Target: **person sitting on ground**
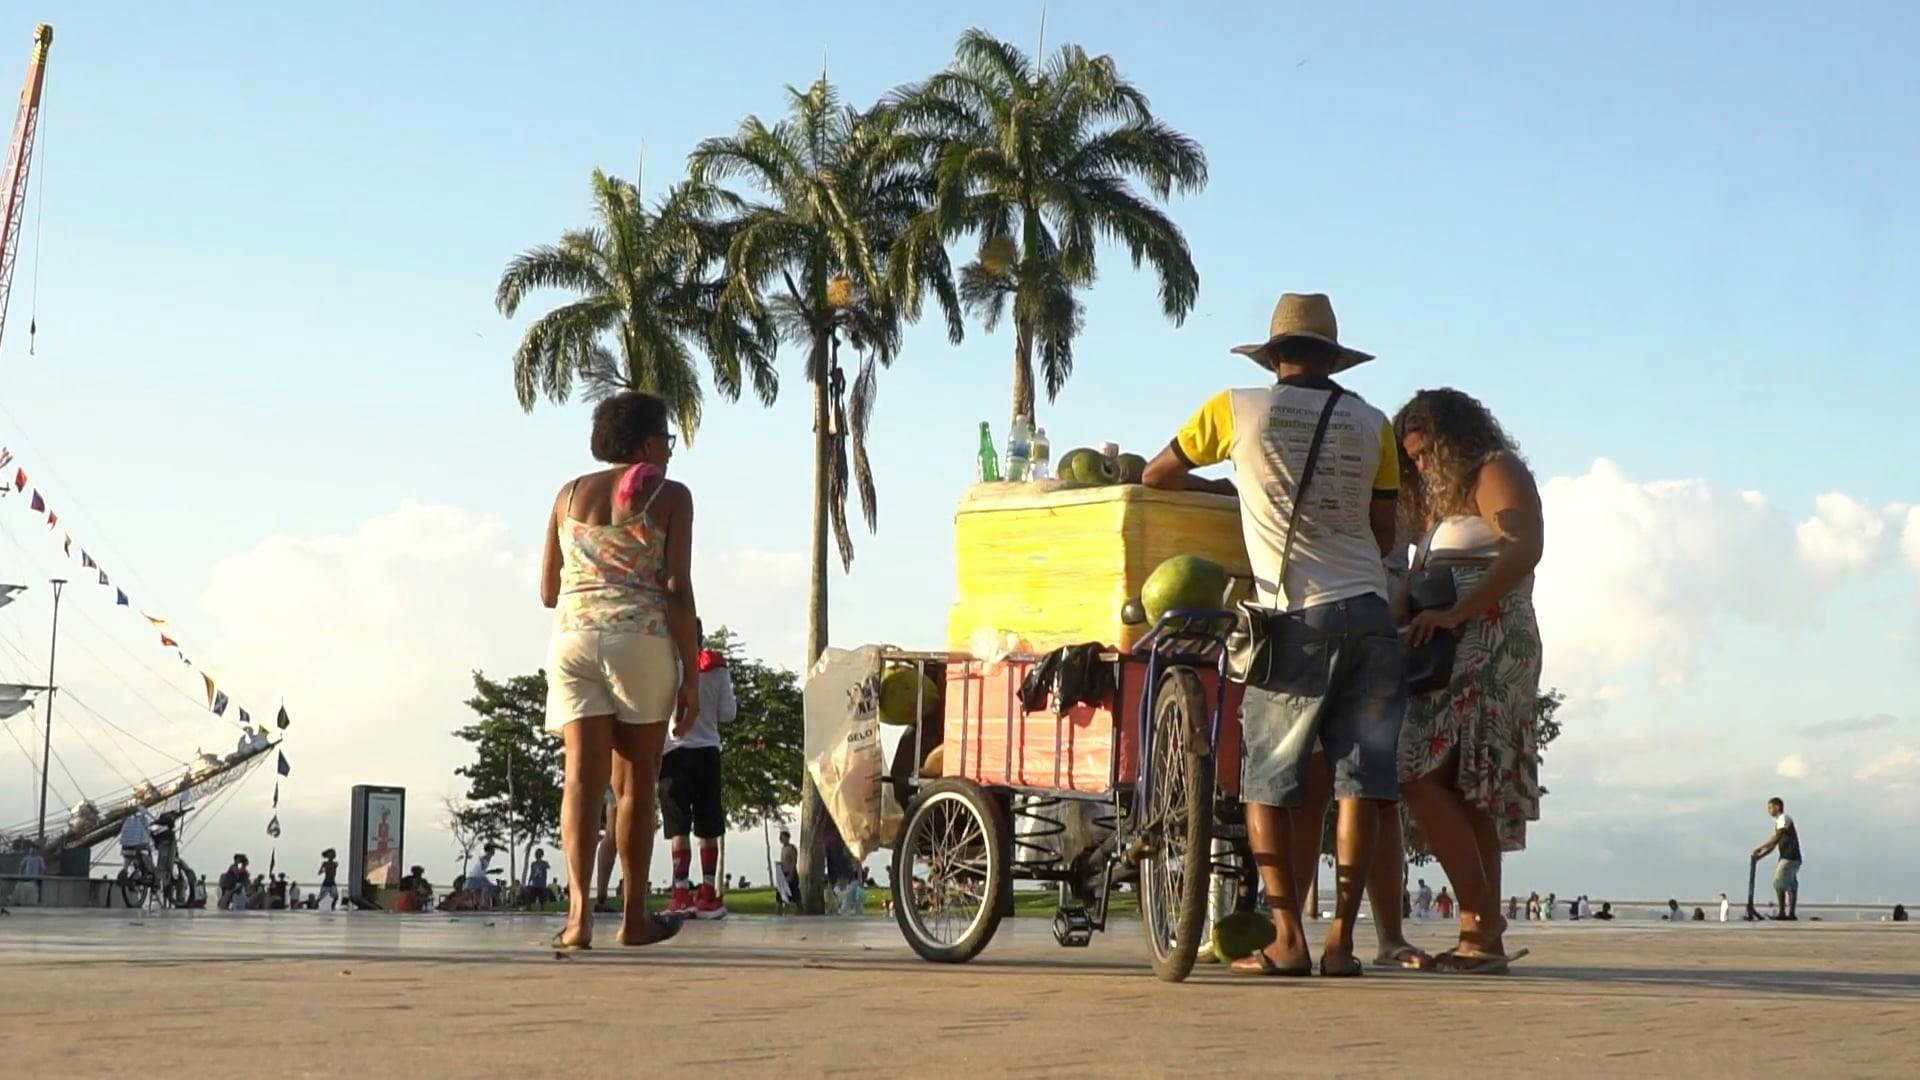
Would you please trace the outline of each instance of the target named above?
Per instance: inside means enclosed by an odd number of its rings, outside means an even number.
[[[565,750],[560,832],[570,882],[585,883],[594,870],[596,821],[602,816],[601,793],[611,784],[616,798],[611,827],[623,870],[621,944],[645,947],[675,936],[682,920],[661,918],[649,911],[650,872],[663,747],[669,728],[680,737],[690,732],[701,710],[701,680],[679,674],[698,672],[697,607],[691,577],[694,501],[687,486],[666,476],[677,443],[665,402],[650,394],[630,391],[611,395],[594,407],[591,451],[607,468],[578,476],[556,491],[547,521],[540,593],[543,605],[557,612],[549,649],[546,729],[561,736]],[[566,923],[550,943],[559,950],[591,947],[593,920],[584,888],[573,895]]]
[[[1797,828],[1791,817],[1786,813],[1783,800],[1775,796],[1767,802],[1767,811],[1774,823],[1774,831],[1769,840],[1754,850],[1753,858],[1756,862],[1770,852],[1777,850],[1779,857],[1773,881],[1781,921],[1797,921],[1797,904],[1802,853]]]
[[[1896,903],[1893,908],[1891,915],[1891,921],[1896,922],[1905,922],[1909,921],[1909,914],[1907,909],[1904,904]]]
[[[266,874],[256,875],[247,890],[246,906],[248,910],[267,910],[268,888]]]
[[[1602,921],[1612,921],[1615,917],[1612,912],[1610,902],[1603,902],[1599,911],[1593,915],[1594,919]]]
[[[190,909],[204,909],[207,905],[209,898],[206,875],[200,874],[193,883],[188,901],[185,906]]]
[[[220,891],[219,904],[220,910],[240,910],[246,906],[245,901],[250,872],[247,855],[236,853],[230,866],[221,876],[219,883]]]
[[[268,910],[284,910],[287,906],[287,885],[285,873],[278,873],[268,886]]]
[[[417,865],[410,867],[410,872],[401,878],[398,887],[401,893],[410,898],[410,904],[414,910],[425,911],[431,908],[433,893],[432,887],[425,876],[423,867]]]
[[[1670,899],[1668,903],[1668,911],[1663,917],[1664,921],[1675,922],[1682,922],[1686,921],[1686,916],[1681,910],[1676,899]]]
[[[1698,922],[1702,922],[1706,921],[1705,911],[1700,907],[1695,907],[1691,921]]]

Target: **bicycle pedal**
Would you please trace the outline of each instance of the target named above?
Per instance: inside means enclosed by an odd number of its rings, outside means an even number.
[[[1085,947],[1090,944],[1092,932],[1090,918],[1085,910],[1064,908],[1057,911],[1053,924],[1053,932],[1059,946],[1071,948]]]

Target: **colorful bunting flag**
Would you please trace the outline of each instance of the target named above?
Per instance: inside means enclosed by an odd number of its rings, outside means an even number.
[[[247,710],[243,707],[238,710],[239,722],[245,727],[251,727],[251,719]]]
[[[71,558],[72,552],[72,540],[70,534],[66,534],[64,539],[63,552],[65,556]]]
[[[208,702],[210,709],[214,700],[215,690],[215,685],[214,681],[210,675],[203,673],[203,680],[205,685]]]
[[[163,647],[178,647],[178,643],[163,632],[160,636],[160,640]]]
[[[269,836],[277,839],[281,834],[281,828],[276,814],[271,819],[267,827],[266,831]],[[273,872],[274,866],[270,860],[270,874]]]
[[[216,693],[211,709],[216,716],[223,716],[229,704],[229,699],[223,690]]]
[[[273,791],[272,806],[277,809],[279,794],[279,785],[277,781]]]
[[[142,616],[152,625],[156,627],[165,627],[169,625],[167,620],[153,616],[142,611]]]
[[[129,599],[123,590],[116,589],[116,606],[130,606]]]
[[[37,513],[42,513],[46,512],[47,508],[45,501],[39,492],[35,489],[32,495],[30,506],[31,510]]]
[[[290,776],[290,766],[283,752],[277,752],[277,773],[282,777]]]
[[[57,526],[58,520],[57,513],[49,511],[47,524],[50,530]]]
[[[97,569],[97,564],[90,555],[83,548],[81,556],[82,567],[86,569]]]
[[[110,586],[110,581],[108,575],[102,568],[99,573],[98,581],[101,586]]]
[[[284,706],[279,709],[276,721],[277,727],[281,730],[286,730],[290,725],[290,717]]]
[[[13,456],[9,448],[0,448],[0,469],[4,469],[5,465],[11,463]]]
[[[23,468],[16,470],[16,475],[14,480],[14,484],[16,491],[24,491],[28,483],[28,477]]]

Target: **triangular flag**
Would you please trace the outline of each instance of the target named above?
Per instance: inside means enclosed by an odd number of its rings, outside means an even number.
[[[17,470],[14,481],[14,485],[17,491],[24,491],[28,483],[28,477],[23,468]]]
[[[277,752],[277,771],[280,776],[285,777],[290,775],[290,766],[283,752]]]
[[[123,590],[116,590],[116,606],[130,606],[128,597]]]
[[[3,469],[5,465],[11,463],[13,456],[9,448],[0,448],[0,469]]]
[[[210,675],[203,673],[203,680],[205,684],[209,707],[211,707],[214,699],[215,691],[215,683]]]
[[[101,586],[106,586],[110,585],[110,581],[107,572],[102,569],[99,573],[98,581]]]
[[[50,529],[54,528],[58,522],[58,517],[56,512],[49,511],[47,524]]]
[[[238,711],[239,722],[245,727],[251,727],[251,719],[248,711],[244,708],[240,708]]]
[[[31,497],[30,509],[35,512],[46,512],[47,506],[41,494],[35,489]]]
[[[25,587],[17,585],[0,585],[0,607],[4,607],[13,601]]]
[[[211,707],[214,714],[222,717],[229,703],[229,699],[223,690],[216,693]]]
[[[70,558],[72,554],[72,542],[70,534],[64,537],[63,553]]]
[[[277,839],[281,834],[281,828],[276,814],[271,819],[267,827],[266,831],[269,836]],[[270,874],[272,874],[274,869],[274,864],[270,859]]]
[[[163,647],[178,647],[178,642],[163,633],[160,636],[160,640]]]
[[[273,799],[272,806],[277,809],[279,794],[279,786],[277,781],[273,793]]]
[[[277,727],[281,730],[286,730],[290,725],[290,717],[283,705],[279,710],[276,720]]]
[[[143,617],[152,625],[156,627],[165,627],[169,625],[167,620],[153,616],[142,611]]]
[[[81,556],[82,566],[89,569],[97,568],[97,565],[91,556],[83,548]]]

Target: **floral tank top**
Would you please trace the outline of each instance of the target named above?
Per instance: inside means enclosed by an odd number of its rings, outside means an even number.
[[[562,561],[556,619],[556,631],[593,630],[622,632],[669,637],[666,617],[668,597],[663,583],[665,567],[665,533],[646,517],[652,503],[665,485],[660,483],[629,520],[607,525],[595,525],[574,519],[569,511],[557,525]]]

